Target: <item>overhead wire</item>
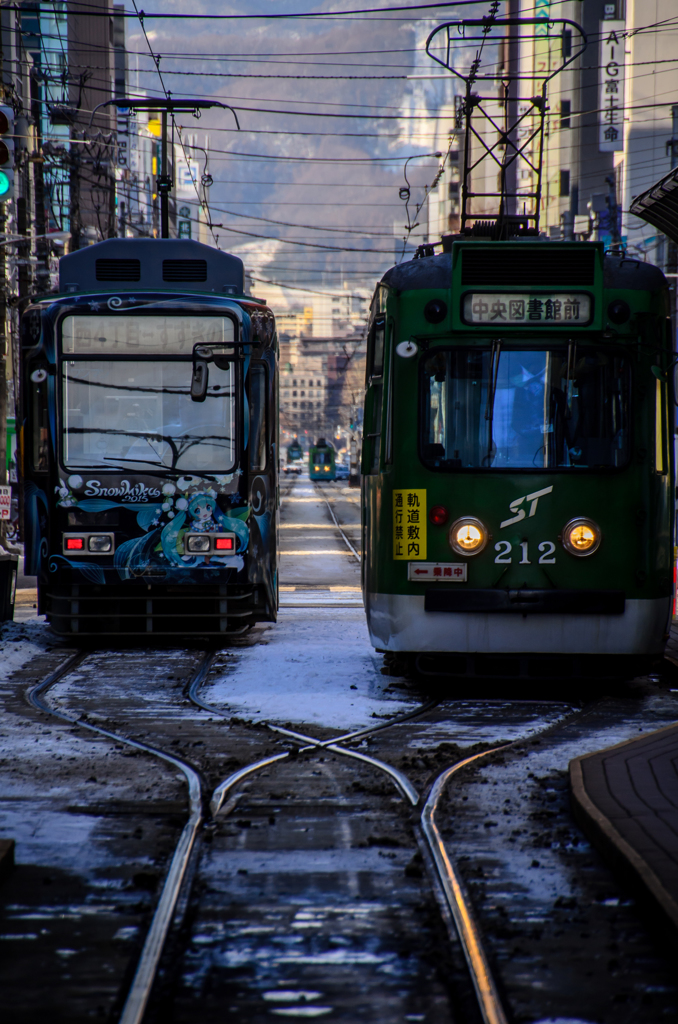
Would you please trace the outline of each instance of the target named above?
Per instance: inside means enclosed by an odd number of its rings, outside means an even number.
[[[161,57],[155,55],[144,24],[143,13],[138,11],[136,0],[132,0],[133,5],[139,19],[144,36],[148,45],[150,56],[155,62],[159,80],[166,99],[170,100],[171,94],[166,87],[160,67],[160,63]],[[212,218],[207,201],[206,196],[201,197],[198,188],[197,183],[193,177],[190,168],[190,163],[185,148],[181,131],[179,131],[178,136],[188,170],[195,189],[196,195],[205,215],[208,219],[208,224],[211,225]],[[216,247],[219,248],[217,239],[210,225],[210,230]],[[175,123],[173,113],[172,116],[172,123],[173,129]]]

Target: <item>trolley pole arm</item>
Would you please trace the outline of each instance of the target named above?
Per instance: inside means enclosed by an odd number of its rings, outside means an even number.
[[[111,105],[121,108],[150,112],[161,111],[161,150],[160,173],[156,181],[161,210],[161,238],[169,238],[169,195],[173,187],[172,177],[169,173],[167,127],[167,113],[190,113],[199,118],[201,110],[217,107],[231,110],[235,119],[238,130],[240,126],[235,109],[229,105],[219,101],[149,97],[145,98],[118,97],[99,104],[93,109],[88,128],[92,127],[94,117],[98,110]]]

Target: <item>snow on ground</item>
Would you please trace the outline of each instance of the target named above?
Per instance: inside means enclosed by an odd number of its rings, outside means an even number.
[[[256,720],[317,724],[328,728],[351,729],[375,725],[375,717],[390,716],[408,711],[415,705],[383,692],[394,681],[381,675],[382,658],[370,647],[363,609],[288,609],[281,613],[276,625],[267,629],[263,643],[243,651],[225,673],[202,691],[203,699],[240,717]]]
[[[50,632],[45,622],[37,619],[33,621],[25,622],[5,622],[0,625],[0,685],[5,684],[12,674],[20,669],[34,657],[55,644],[55,637]]]

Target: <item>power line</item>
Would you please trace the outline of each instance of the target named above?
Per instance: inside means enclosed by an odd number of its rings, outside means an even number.
[[[116,16],[125,18],[161,20],[230,21],[269,21],[309,19],[324,19],[339,20],[367,14],[404,13],[410,15],[420,10],[463,7],[487,4],[485,0],[443,0],[439,2],[415,5],[414,7],[402,6],[357,9],[345,11],[294,12],[274,14],[184,14],[138,11],[133,0],[136,14],[124,10],[116,11]],[[59,13],[110,18],[109,12],[91,8],[87,3],[70,0],[68,6],[61,7]],[[17,4],[3,4],[3,9],[24,12],[25,8]],[[371,20],[383,20],[379,18]]]

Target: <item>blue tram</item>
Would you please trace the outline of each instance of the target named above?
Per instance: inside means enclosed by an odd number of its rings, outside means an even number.
[[[242,633],[257,621],[274,621],[277,613],[277,342],[274,317],[263,301],[245,295],[242,260],[191,240],[115,238],[61,258],[59,292],[27,307],[21,324],[23,421],[21,443],[25,496],[26,572],[38,576],[38,608],[58,634],[69,636],[176,634],[223,635]]]

